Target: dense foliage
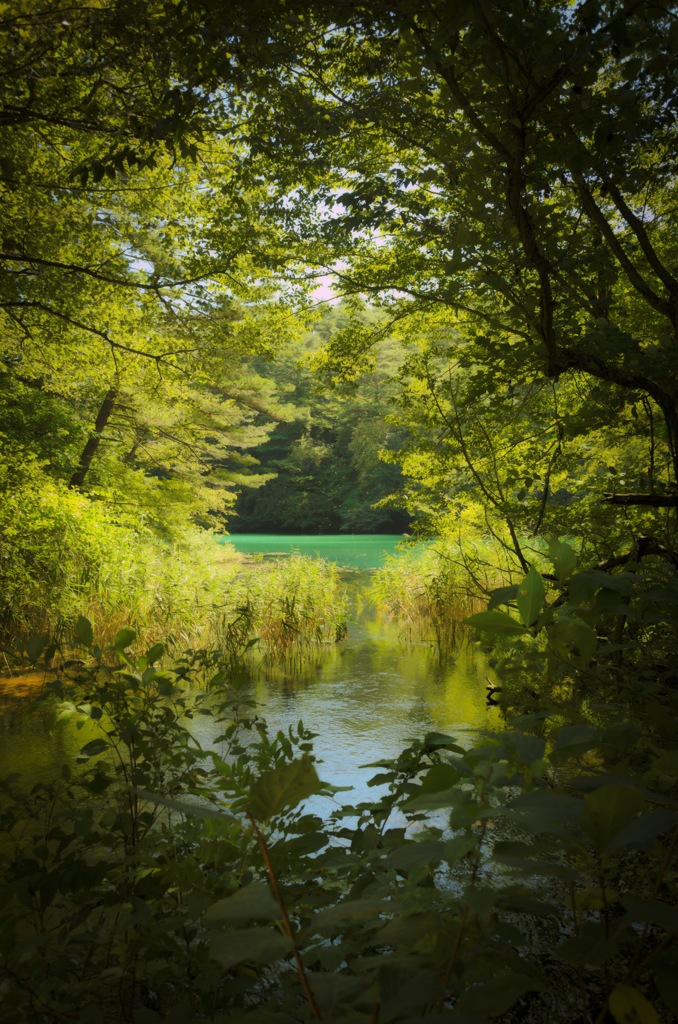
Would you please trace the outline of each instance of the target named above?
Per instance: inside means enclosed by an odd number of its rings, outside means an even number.
[[[75,769],[25,795],[14,779],[3,782],[0,1003],[8,1021],[203,1020],[490,1021],[519,1019],[652,1024],[675,1013],[676,633],[678,470],[678,271],[675,227],[678,89],[678,19],[669,0],[567,0],[458,4],[437,0],[233,0],[22,1],[0,5],[0,497],[0,627],[20,657],[58,663],[44,702],[71,740],[84,730]],[[263,584],[211,566],[206,537],[181,548],[195,528],[223,529],[237,499],[239,528],[364,531],[416,525],[441,541],[418,566],[388,566],[373,591],[389,610],[432,630],[441,649],[454,642],[458,615],[491,651],[502,711],[521,715],[513,729],[470,748],[432,733],[380,768],[372,803],[315,814],[302,801],[324,795],[304,726],[273,738],[244,701],[244,657],[255,636],[291,662],[296,648],[344,635],[337,574],[302,561],[273,569]],[[171,661],[148,626],[197,644],[206,608],[214,648]],[[187,727],[201,715],[223,723],[219,752],[206,753]],[[340,306],[321,316],[317,280],[331,280]],[[135,655],[126,610],[148,644]]]
[[[675,750],[645,750],[643,734],[629,715],[605,726],[565,726],[545,739],[522,730],[504,731],[467,748],[449,736],[431,732],[392,760],[372,765],[374,796],[364,804],[340,806],[316,774],[311,735],[301,727],[271,736],[230,663],[201,654],[162,668],[162,644],[133,657],[134,630],[120,630],[110,658],[94,645],[91,626],[84,618],[78,625],[80,656],[62,665],[42,702],[79,754],[60,782],[38,785],[28,795],[7,779],[0,819],[3,925],[0,941],[0,1003],[5,1021],[239,1021],[370,1020],[390,1022],[606,1019],[656,1024],[665,1010],[678,1010],[674,964],[676,910],[666,898],[676,874],[670,860],[677,832]],[[527,623],[538,613],[540,585],[527,580],[521,611]],[[199,741],[205,716],[217,727],[216,750],[204,749]],[[656,838],[674,831],[667,848]]]
[[[393,423],[394,403],[398,388],[396,373],[403,360],[402,346],[387,337],[377,344],[373,366],[350,384],[329,393],[320,383],[316,366],[321,346],[356,324],[366,329],[376,318],[367,311],[335,306],[326,311],[298,347],[289,346],[275,361],[261,367],[260,373],[270,375],[294,413],[287,421],[277,423],[269,437],[252,451],[259,463],[259,471],[273,476],[259,489],[243,489],[235,506],[236,517],[228,521],[232,532],[351,533],[400,533],[410,526],[401,495],[404,482],[394,455],[407,433]]]

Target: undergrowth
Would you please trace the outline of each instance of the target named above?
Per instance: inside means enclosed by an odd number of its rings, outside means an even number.
[[[79,754],[61,775],[24,792],[16,776],[3,781],[0,815],[0,1013],[7,1024],[65,1022],[299,1022],[322,1019],[341,1022],[488,1024],[492,1021],[668,1022],[678,1009],[674,964],[676,948],[675,855],[678,838],[678,779],[651,775],[656,759],[631,710],[598,727],[570,722],[546,742],[523,722],[467,746],[436,732],[411,742],[396,758],[374,764],[373,797],[362,804],[338,804],[336,790],[319,780],[311,735],[301,724],[272,736],[234,663],[201,652],[162,666],[163,646],[143,650],[132,629],[123,629],[104,653],[81,621],[79,656],[60,664],[38,707],[71,736],[81,735]],[[197,715],[212,720],[212,749],[202,749],[191,730]],[[321,816],[305,805],[310,796],[325,805]],[[629,751],[638,758],[638,770],[630,770]],[[620,728],[626,730],[624,756],[620,748]]]
[[[0,504],[0,641],[19,640],[19,648],[33,637],[63,645],[82,615],[92,621],[101,645],[107,646],[124,625],[131,624],[147,646],[162,640],[174,654],[188,648],[230,648],[234,634],[247,625],[247,640],[256,640],[267,659],[299,657],[312,646],[337,639],[345,616],[345,597],[334,565],[298,556],[274,564],[244,565],[236,550],[205,531],[193,527],[171,542],[155,536],[138,516],[133,522],[118,521],[111,511],[48,477],[37,464],[28,464],[10,480],[0,479],[3,500]],[[6,658],[6,669],[21,659],[20,651],[17,658]]]

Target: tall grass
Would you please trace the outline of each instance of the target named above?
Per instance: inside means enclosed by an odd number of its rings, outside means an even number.
[[[88,617],[100,644],[107,646],[123,626],[133,625],[143,646],[162,641],[175,653],[188,648],[216,648],[225,651],[241,651],[256,640],[268,659],[290,659],[291,654],[334,639],[345,614],[345,601],[335,567],[310,558],[295,557],[278,563],[243,566],[242,558],[231,546],[198,529],[188,530],[182,540],[171,543],[158,539],[139,522],[137,529],[117,522],[102,503],[96,503],[48,477],[37,464],[28,462],[16,479],[3,479],[0,469],[0,585],[0,642],[7,648],[13,638],[37,635],[67,646],[79,616]]]
[[[440,540],[424,548],[420,546],[388,557],[385,566],[375,574],[368,593],[379,613],[387,616],[400,626],[401,636],[408,641],[427,641],[433,643],[441,653],[447,653],[457,645],[465,630],[462,620],[486,606],[486,593],[505,582],[501,572],[496,566],[490,544],[484,540],[462,545],[457,541]]]
[[[252,573],[248,580],[247,599],[252,611],[254,629],[261,649],[268,660],[289,663],[302,660],[312,648],[339,640],[345,633],[346,595],[336,565],[313,557],[292,554],[289,558],[261,564],[259,571]]]

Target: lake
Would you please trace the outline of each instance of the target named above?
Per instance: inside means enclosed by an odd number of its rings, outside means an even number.
[[[237,551],[247,555],[262,555],[266,558],[288,555],[294,553],[322,558],[347,568],[374,569],[382,566],[387,555],[394,555],[406,539],[399,535],[300,535],[231,534],[223,541],[233,545]]]
[[[320,776],[337,785],[353,785],[352,801],[364,799],[372,792],[365,785],[372,772],[359,766],[398,754],[408,740],[432,730],[452,733],[466,746],[483,729],[500,727],[499,712],[485,703],[488,670],[482,655],[472,643],[461,646],[454,657],[441,664],[431,644],[404,642],[397,625],[380,618],[361,598],[372,574],[402,542],[402,538],[388,535],[348,536],[280,536],[239,534],[227,539],[236,549],[251,556],[284,557],[293,552],[324,557],[345,568],[351,608],[347,639],[320,649],[303,670],[294,674],[269,667],[255,657],[252,691],[272,729],[286,729],[300,720],[317,734],[316,751],[322,761]],[[24,693],[14,694],[0,681],[0,775],[17,770],[32,781],[46,780],[60,772],[63,762],[76,754],[83,738],[60,731],[51,735],[43,721],[28,713],[29,677]],[[202,744],[210,745],[213,724],[206,718],[195,724],[196,734]]]
[[[360,598],[373,572],[404,543],[401,536],[383,535],[295,536],[233,534],[226,539],[243,554],[284,557],[294,552],[329,559],[346,570],[352,610],[347,639],[319,652],[313,663],[294,676],[261,668],[252,687],[270,727],[286,729],[300,720],[318,735],[314,745],[322,763],[320,775],[335,784],[354,786],[353,799],[365,799],[371,792],[364,783],[374,773],[359,766],[396,755],[410,739],[434,730],[452,733],[466,745],[482,730],[501,727],[498,710],[486,704],[487,667],[484,657],[472,643],[462,646],[454,657],[441,664],[431,644],[405,642],[397,625],[382,619]]]

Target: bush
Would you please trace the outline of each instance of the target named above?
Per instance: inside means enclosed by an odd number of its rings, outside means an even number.
[[[467,750],[451,737],[432,732],[376,767],[372,800],[339,808],[333,798],[324,820],[304,807],[307,797],[334,797],[316,773],[311,736],[301,725],[272,737],[219,657],[192,656],[159,670],[160,646],[133,658],[134,630],[122,630],[114,640],[113,658],[103,658],[83,621],[79,630],[82,656],[61,667],[44,700],[58,725],[81,734],[80,755],[59,782],[46,782],[23,794],[14,779],[4,780],[0,830],[0,1009],[7,1024],[69,1020],[110,1022],[370,1020],[390,1024],[430,1021],[477,1024],[608,1019],[656,1024],[678,1010],[674,973],[676,929],[674,854],[678,838],[677,777],[655,786],[619,761],[620,741],[647,762],[641,733],[630,720],[599,729],[573,724],[558,731],[550,750],[541,738],[518,729],[486,737]],[[201,750],[190,733],[191,718],[210,714],[221,729],[212,752]],[[580,772],[582,757],[594,754],[599,765]]]

